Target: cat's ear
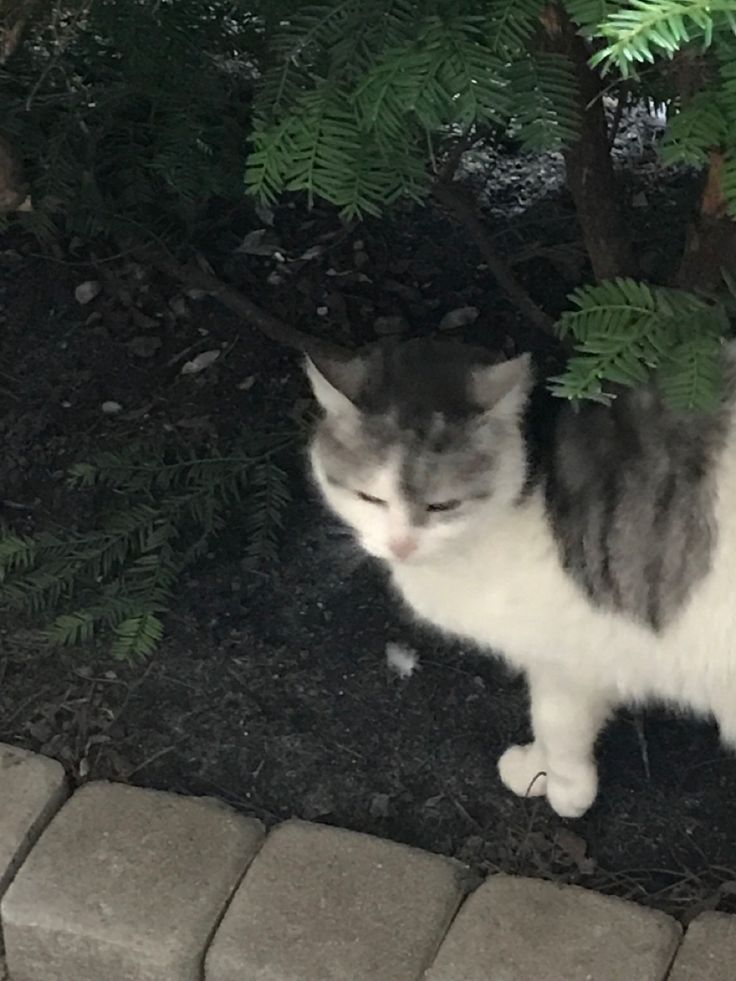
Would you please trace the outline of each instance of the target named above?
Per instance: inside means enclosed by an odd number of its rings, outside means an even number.
[[[358,394],[366,372],[366,365],[360,357],[344,360],[320,358],[319,363],[308,356],[305,361],[305,370],[316,398],[326,413],[333,416],[343,416],[353,415],[357,412],[354,401]]]
[[[472,376],[472,393],[475,401],[486,412],[496,417],[517,418],[521,413],[526,403],[534,381],[530,355],[524,354],[519,357],[492,365],[475,369]]]

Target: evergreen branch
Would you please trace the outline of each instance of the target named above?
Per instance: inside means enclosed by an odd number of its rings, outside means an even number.
[[[606,383],[631,387],[646,383],[653,371],[662,383],[663,393],[673,407],[679,409],[710,409],[722,395],[720,386],[709,387],[711,381],[718,379],[721,340],[728,328],[728,320],[723,305],[709,302],[684,291],[651,286],[629,279],[616,279],[580,288],[569,298],[577,309],[566,312],[559,321],[558,329],[562,337],[571,336],[576,354],[569,360],[565,373],[551,380],[551,389],[556,395],[570,399],[590,398],[604,402],[610,401],[612,394]]]
[[[709,91],[698,94],[669,121],[660,149],[663,161],[667,164],[681,162],[702,167],[708,163],[710,151],[725,144],[730,132],[729,121],[719,105],[716,93]]]
[[[98,526],[88,531],[18,536],[9,531],[0,535],[0,606],[38,617],[51,612],[55,617],[42,634],[51,644],[87,643],[100,633],[112,635],[112,651],[118,657],[140,657],[150,653],[163,636],[160,615],[168,610],[178,577],[189,564],[211,547],[234,511],[245,507],[249,516],[245,549],[250,564],[274,560],[282,513],[288,502],[287,479],[275,460],[285,443],[276,437],[259,440],[227,454],[198,457],[191,449],[152,443],[132,443],[118,451],[102,453],[95,461],[73,467],[72,486],[108,494],[111,507],[98,519]]]
[[[735,28],[736,24],[736,0],[628,0],[628,6],[614,10],[598,28],[596,36],[610,42],[607,46],[596,53],[591,60],[591,66],[603,65],[605,71],[615,65],[626,79],[632,73],[636,64],[654,63],[656,53],[670,58],[685,45],[698,38],[706,48],[712,43],[714,32],[723,27]]]

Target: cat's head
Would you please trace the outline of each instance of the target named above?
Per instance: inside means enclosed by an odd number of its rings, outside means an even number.
[[[450,549],[463,547],[489,515],[497,516],[517,500],[525,481],[525,455],[520,421],[533,382],[528,356],[492,365],[486,353],[456,343],[416,340],[389,348],[379,348],[348,361],[308,360],[306,370],[324,414],[312,438],[310,456],[316,481],[332,510],[354,530],[361,545],[368,553],[393,563],[430,561]]]

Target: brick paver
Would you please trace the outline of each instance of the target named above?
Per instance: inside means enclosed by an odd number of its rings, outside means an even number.
[[[719,913],[705,913],[698,917],[690,924],[683,943],[677,955],[668,981],[733,981],[736,976],[736,916]]]
[[[499,875],[492,877],[465,902],[439,951],[434,964],[426,975],[427,981],[664,981],[681,934],[677,923],[664,914],[572,886],[561,886],[544,881]]]
[[[261,824],[238,815],[218,802],[105,783],[91,783],[79,790],[50,824],[8,890],[0,907],[5,932],[7,964],[13,981],[200,981],[205,948],[228,900],[262,840]]]
[[[57,761],[0,743],[0,897],[4,893],[18,867],[49,820],[66,798],[67,791],[63,768]]]
[[[464,868],[448,859],[366,835],[292,820],[274,830],[246,875],[225,916],[206,959],[205,981],[417,981],[432,957],[462,897]]]

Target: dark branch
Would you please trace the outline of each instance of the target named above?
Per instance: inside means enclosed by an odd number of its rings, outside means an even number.
[[[350,352],[344,348],[308,334],[288,325],[277,317],[265,311],[242,293],[194,263],[182,264],[171,258],[156,257],[154,263],[159,269],[189,288],[200,289],[210,294],[226,307],[237,314],[267,337],[282,345],[317,357],[322,356],[344,359],[350,357]]]
[[[470,201],[456,183],[440,183],[434,185],[432,191],[434,196],[465,229],[477,247],[491,273],[508,297],[521,313],[536,327],[548,333],[552,332],[554,323],[553,319],[537,305],[518,280],[510,267],[496,252],[479,217],[474,203]]]

